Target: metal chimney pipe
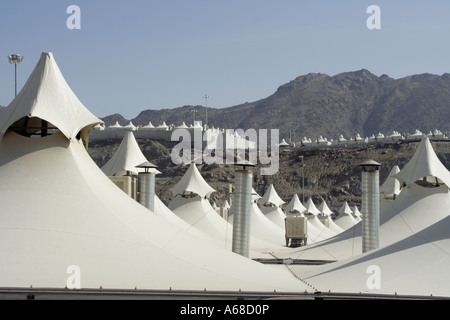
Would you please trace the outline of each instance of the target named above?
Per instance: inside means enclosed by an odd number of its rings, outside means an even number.
[[[380,202],[379,197],[379,169],[381,164],[372,160],[368,160],[360,164],[362,168],[362,181],[361,185],[362,191],[362,205],[361,209],[362,217],[362,253],[375,249],[379,247],[379,222],[380,210],[379,206]]]
[[[150,170],[156,168],[157,166],[152,164],[149,162],[145,162],[135,167],[138,168],[144,168],[144,172],[138,172],[139,190],[139,195],[138,199],[139,203],[147,208],[152,211],[154,211],[155,195],[155,190],[156,170]]]
[[[247,161],[245,164],[236,164],[243,167],[236,169],[235,176],[235,188],[234,193],[233,214],[234,216],[233,223],[232,252],[239,254],[245,257],[249,257],[250,237],[250,211],[252,195],[252,170],[249,168],[255,166]]]

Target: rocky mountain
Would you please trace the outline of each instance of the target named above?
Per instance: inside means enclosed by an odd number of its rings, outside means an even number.
[[[220,109],[208,107],[208,124],[218,127],[234,129],[239,128],[245,129],[252,128],[279,129],[281,137],[286,138],[290,129],[295,140],[299,140],[304,136],[314,139],[321,135],[330,138],[336,138],[342,133],[347,139],[359,132],[363,137],[380,132],[387,134],[394,130],[404,133],[413,132],[417,129],[426,133],[437,128],[443,132],[450,132],[450,74],[437,75],[423,74],[394,79],[386,75],[377,76],[364,69],[353,72],[346,72],[333,76],[317,73],[313,73],[301,76],[281,86],[269,97],[253,102]],[[123,125],[132,120],[135,125],[143,125],[150,121],[154,124],[160,124],[164,121],[168,124],[192,123],[194,115],[192,110],[196,108],[195,119],[205,122],[206,113],[204,106],[184,106],[180,108],[142,111],[136,118],[127,120],[119,115],[110,116],[103,119],[108,126],[118,121]]]

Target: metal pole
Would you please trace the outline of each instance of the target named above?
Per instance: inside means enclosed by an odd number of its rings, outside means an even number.
[[[303,163],[304,158],[303,156],[299,156],[299,160],[301,161],[302,177],[302,201],[303,205],[305,203],[304,194],[304,161]]]
[[[302,201],[303,205],[305,203],[304,190],[304,163],[302,163]]]
[[[203,98],[205,98],[205,108],[206,116],[205,123],[207,129],[208,127],[208,116],[207,109],[208,111],[207,106],[207,100],[209,97],[208,95],[204,95]]]
[[[15,67],[15,96],[17,96],[17,63],[14,63]]]

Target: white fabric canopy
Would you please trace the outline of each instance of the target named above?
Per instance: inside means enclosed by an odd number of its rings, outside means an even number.
[[[128,131],[124,136],[118,148],[114,154],[108,162],[101,168],[104,173],[108,176],[120,175],[117,173],[123,173],[123,171],[129,171],[135,174],[138,174],[139,170],[135,167],[147,161],[146,157],[143,154],[132,132]],[[153,168],[152,170],[157,171]]]
[[[191,163],[188,169],[185,174],[175,186],[171,190],[174,197],[179,194],[182,194],[187,192],[191,192],[199,195],[203,198],[205,197],[209,197],[211,193],[216,191],[211,187],[209,185],[204,179],[201,175],[196,166],[195,163]]]
[[[43,52],[38,63],[22,89],[6,109],[1,109],[0,116],[0,139],[9,127],[18,120],[24,117],[36,117],[47,121],[56,127],[69,139],[74,139],[80,133],[86,147],[87,145],[89,131],[98,124],[103,122],[88,111],[85,107],[75,95],[65,80],[53,57],[52,53],[48,52]]]
[[[258,202],[260,205],[271,204],[272,204],[278,207],[285,203],[279,196],[276,191],[273,185],[271,183],[263,196]]]
[[[305,206],[306,208],[306,213],[311,214],[316,216],[321,213],[320,212],[314,204],[312,200],[312,198],[309,198]]]
[[[380,186],[379,191],[380,193],[380,197],[389,198],[395,197],[399,194],[401,190],[401,186],[399,180],[393,176],[400,172],[399,166],[395,165],[391,170],[387,178],[384,183]]]
[[[438,178],[444,182],[450,188],[450,173],[442,163],[441,163],[433,149],[428,137],[424,136],[421,141],[415,153],[412,158],[399,173],[395,174],[394,177],[398,179],[402,185],[411,186],[416,181],[424,177],[433,176]]]
[[[318,208],[321,214],[323,215],[330,216],[333,212],[328,206],[325,200],[323,200],[320,204]]]
[[[336,225],[345,230],[346,230],[352,227],[359,222],[353,216],[353,212],[347,202],[346,200],[338,211],[340,213],[339,214],[336,220],[334,221]]]
[[[307,210],[300,201],[297,195],[298,194],[294,194],[291,200],[284,208],[287,214],[290,213],[298,212],[299,213],[303,213]]]

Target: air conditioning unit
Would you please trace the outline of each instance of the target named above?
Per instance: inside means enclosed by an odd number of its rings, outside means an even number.
[[[302,216],[287,216],[285,219],[285,229],[286,247],[293,246],[301,246],[307,244],[307,218]]]
[[[136,177],[128,176],[109,176],[110,180],[114,183],[123,191],[128,195],[135,200],[137,200],[137,179]]]

